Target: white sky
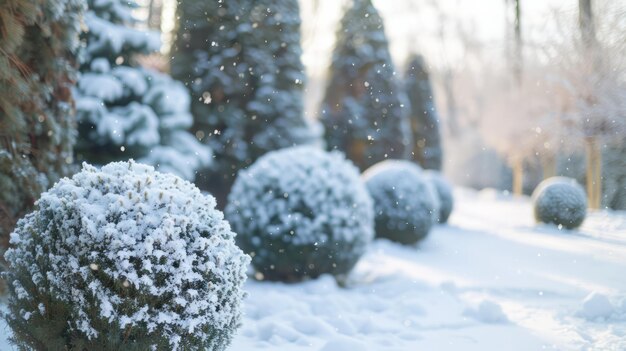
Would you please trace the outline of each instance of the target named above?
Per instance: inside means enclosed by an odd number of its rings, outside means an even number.
[[[424,55],[427,63],[432,66],[441,65],[455,65],[464,63],[464,52],[458,33],[466,33],[468,37],[486,45],[496,53],[501,55],[507,26],[505,0],[372,0],[383,18],[392,56],[397,66],[404,64],[405,59],[411,51]],[[309,78],[307,88],[306,115],[313,118],[317,112],[317,106],[322,97],[338,24],[350,0],[300,0],[302,19],[302,38],[304,52],[303,59]],[[546,35],[545,26],[555,8],[568,8],[575,10],[578,4],[578,0],[521,0],[522,25],[523,35],[526,39],[539,40]]]
[[[500,45],[505,35],[505,0],[374,0],[375,5],[383,17],[392,54],[397,63],[402,63],[408,52],[416,51],[433,60],[462,60],[462,51],[460,45],[454,45],[457,30],[453,24],[457,23],[468,33],[483,42],[492,42],[496,45]],[[303,60],[311,75],[323,74],[327,67],[334,42],[336,26],[344,10],[347,0],[301,0],[303,24],[303,44],[305,52]],[[574,9],[577,5],[577,0],[521,0],[522,12],[522,24],[525,36],[537,36],[530,28],[543,27],[552,9],[566,7]],[[443,48],[441,37],[441,23],[448,23],[443,29],[448,42]],[[313,10],[317,2],[318,11]]]

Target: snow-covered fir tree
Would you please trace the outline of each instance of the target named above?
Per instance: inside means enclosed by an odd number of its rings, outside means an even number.
[[[413,138],[413,146],[411,152],[411,158],[419,163],[423,168],[428,169],[440,170],[442,166],[442,150],[439,127],[439,118],[434,101],[432,88],[428,72],[422,56],[414,55],[409,59],[409,63],[404,76],[404,88],[410,103],[410,115],[409,119]]]
[[[179,2],[177,9],[178,25],[173,49],[171,69],[174,77],[184,82],[192,92],[192,110],[194,115],[196,135],[214,150],[217,167],[196,181],[199,186],[209,191],[218,198],[218,204],[222,206],[238,170],[249,165],[268,151],[315,141],[319,133],[303,116],[303,90],[305,75],[301,60],[299,4],[297,0],[260,0],[210,1],[184,0]]]
[[[190,180],[194,180],[196,170],[210,165],[212,154],[208,147],[200,143],[187,129],[191,127],[193,119],[189,110],[190,96],[183,84],[162,73],[140,67],[136,61],[136,55],[153,53],[159,50],[160,44],[158,33],[131,28],[135,21],[132,11],[137,5],[134,1],[120,0],[88,0],[88,10],[84,19],[89,30],[82,35],[86,45],[81,58],[81,76],[76,90],[77,114],[79,125],[79,137],[76,147],[77,158],[97,164],[104,164],[112,161],[132,158],[155,166],[161,171],[174,173]]]
[[[399,89],[395,80],[395,73],[389,50],[382,19],[370,0],[354,0],[353,4],[344,15],[337,36],[337,42],[334,49],[330,71],[330,80],[322,106],[320,118],[325,127],[327,148],[344,151],[351,160],[362,170],[378,162],[388,158],[402,158],[407,156],[407,148],[410,143],[410,137],[404,104],[405,98]]]
[[[74,119],[72,108],[71,87],[75,79],[74,56],[79,43],[78,39],[79,27],[84,5],[83,0],[52,0],[46,1],[0,0],[0,206],[0,242],[5,247],[8,235],[18,218],[31,208],[41,192],[45,190],[61,177],[69,173],[72,160],[72,145],[75,136]]]

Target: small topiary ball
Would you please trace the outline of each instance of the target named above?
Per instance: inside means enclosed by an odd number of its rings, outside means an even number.
[[[434,187],[427,179],[419,166],[409,161],[393,160],[387,160],[374,165],[364,172],[362,177],[371,196],[374,201],[375,219],[375,229],[377,237],[386,238],[404,244],[413,244],[424,238],[428,233],[439,215],[439,207],[438,196]]]
[[[373,238],[373,215],[372,202],[359,178],[358,170],[338,152],[329,153],[310,146],[301,146],[271,152],[258,159],[249,169],[240,171],[229,196],[225,214],[238,234],[237,243],[251,255],[254,268],[266,279],[291,282],[319,276],[323,274],[344,275],[350,271],[364,252],[368,244]]]
[[[241,318],[241,303],[249,258],[235,245],[234,234],[220,211],[215,209],[215,199],[202,195],[195,186],[173,175],[155,172],[153,168],[130,161],[107,164],[100,170],[86,164],[81,171],[70,179],[64,178],[41,196],[34,211],[21,219],[11,237],[11,247],[5,255],[11,270],[5,276],[11,291],[6,318],[13,332],[13,341],[20,349],[59,350],[223,350],[230,342]]]
[[[438,195],[439,205],[440,205],[437,220],[440,223],[447,223],[449,217],[453,209],[454,202],[452,186],[450,184],[443,176],[440,172],[435,171],[431,170],[425,170],[424,174],[429,182],[433,185]]]
[[[587,201],[585,191],[574,179],[563,177],[553,177],[547,179],[540,183],[533,193],[532,197],[533,201],[535,218],[537,222],[550,223],[563,226],[568,229],[572,229],[581,225],[584,220],[586,215]]]

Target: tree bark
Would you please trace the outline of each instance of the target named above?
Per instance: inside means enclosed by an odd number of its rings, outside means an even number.
[[[545,179],[556,176],[557,172],[556,161],[556,156],[554,155],[544,155],[541,159],[542,166],[543,172],[543,179]]]
[[[521,11],[520,0],[514,0],[514,10],[515,18],[514,16],[515,49],[514,53],[513,66],[514,74],[518,84],[521,84],[522,77],[523,55],[523,50],[522,52],[523,45],[521,27]]]
[[[591,47],[595,41],[595,31],[593,18],[592,5],[592,0],[579,0],[579,24],[583,40],[587,47]]]
[[[512,72],[516,84],[521,86],[523,67],[523,42],[521,22],[521,0],[505,0],[506,40],[506,58]]]
[[[602,132],[598,130],[591,129],[583,131],[589,136],[585,140],[586,144],[587,164],[587,185],[589,208],[594,209],[599,209],[601,205],[602,191],[602,156],[598,138]],[[579,0],[579,25],[584,46],[583,52],[593,64],[594,70],[596,70],[600,67],[602,58],[596,51],[597,45],[592,4],[592,0]],[[587,95],[585,98],[590,99]]]
[[[589,208],[594,209],[599,209],[600,207],[602,190],[601,167],[602,160],[601,151],[595,137],[590,137],[586,139],[586,150],[587,162],[586,179],[588,203]]]

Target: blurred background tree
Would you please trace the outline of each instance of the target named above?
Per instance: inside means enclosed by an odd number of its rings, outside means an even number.
[[[478,188],[491,187],[529,193],[542,179],[556,174],[573,177],[586,184],[590,207],[626,208],[626,165],[624,160],[626,124],[625,89],[626,76],[624,3],[605,0],[552,0],[540,3],[514,0],[487,0],[470,4],[458,0],[286,1],[272,2],[183,0],[137,0],[138,7],[119,0],[90,1],[81,70],[84,74],[77,89],[80,129],[75,159],[67,151],[72,134],[69,120],[45,117],[43,124],[31,106],[54,105],[53,100],[65,102],[56,106],[70,110],[69,98],[60,93],[71,79],[32,74],[30,65],[62,72],[68,68],[58,45],[60,61],[25,63],[32,53],[16,39],[37,26],[47,41],[57,36],[56,24],[36,26],[37,21],[70,23],[76,31],[78,17],[72,15],[62,19],[42,15],[24,2],[4,0],[5,8],[21,6],[25,14],[13,25],[10,11],[3,11],[1,24],[12,28],[4,33],[1,69],[6,89],[2,101],[3,175],[9,180],[24,169],[21,184],[5,181],[3,189],[21,188],[19,197],[14,190],[5,191],[4,212],[18,211],[61,173],[62,163],[85,159],[97,163],[134,157],[193,179],[196,169],[203,169],[197,183],[223,200],[237,172],[269,150],[304,143],[316,143],[321,131],[314,121],[318,118],[325,124],[327,145],[346,151],[356,163],[385,158],[410,158],[408,112],[400,113],[411,89],[392,67],[411,67],[409,53],[419,52],[428,63],[433,103],[438,116],[442,169],[456,184]],[[187,109],[184,88],[167,76],[142,67],[148,65],[165,71],[170,69],[191,91],[191,114]],[[39,149],[54,150],[54,167],[43,167],[33,160],[48,158]],[[34,116],[31,122],[14,123],[16,111]],[[161,29],[166,43],[162,45],[145,28]],[[106,89],[92,82],[118,81]],[[44,147],[49,130],[54,148]],[[167,41],[176,22],[175,43]],[[53,4],[75,4],[79,1],[57,1]],[[45,96],[30,101],[25,96]],[[28,28],[24,34],[14,28]],[[207,146],[216,150],[213,158]],[[191,122],[193,134],[186,133]],[[216,168],[207,166],[212,158]],[[304,24],[300,32],[300,13]]]
[[[171,51],[171,70],[174,77],[183,81],[192,93],[192,107],[195,135],[214,150],[216,167],[210,170],[205,169],[197,181],[198,185],[216,196],[219,206],[224,207],[226,197],[238,171],[254,162],[257,158],[269,151],[299,144],[315,143],[321,131],[304,118],[303,103],[303,90],[306,78],[301,59],[299,5],[297,0],[261,1],[242,0],[228,1],[212,1],[182,0],[178,4],[176,35]]]
[[[328,83],[319,118],[324,125],[327,147],[332,150],[337,149],[345,152],[348,158],[363,170],[376,163],[389,158],[407,158],[411,144],[406,99],[397,81],[395,69],[389,51],[382,18],[370,0],[355,0],[343,16],[336,38],[336,43],[333,51]]]
[[[411,158],[418,163],[424,168],[428,169],[441,170],[442,166],[442,149],[439,128],[439,117],[437,109],[435,105],[432,88],[426,64],[422,56],[416,55],[412,55],[408,60],[408,65],[404,75],[404,87],[410,103],[410,113],[409,118],[412,136],[412,143]]]

